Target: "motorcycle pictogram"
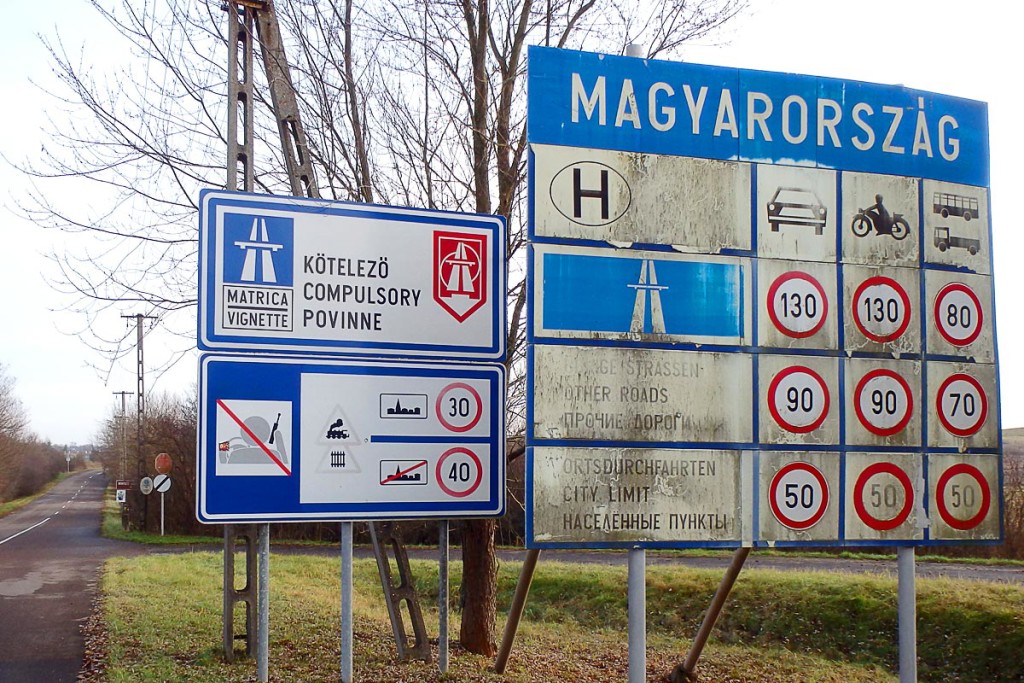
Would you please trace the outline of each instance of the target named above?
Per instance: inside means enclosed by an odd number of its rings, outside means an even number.
[[[875,195],[876,203],[866,209],[859,209],[851,223],[851,229],[855,236],[864,237],[873,231],[878,235],[888,235],[897,240],[905,239],[911,230],[908,221],[899,213],[890,214],[883,204],[881,195]]]

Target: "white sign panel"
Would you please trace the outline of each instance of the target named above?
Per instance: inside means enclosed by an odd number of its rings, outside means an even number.
[[[995,359],[995,348],[993,335],[991,281],[988,277],[964,273],[953,273],[942,271],[929,271],[926,275],[926,305],[931,321],[927,328],[927,338],[928,350],[932,353],[970,357],[981,363],[992,363]]]
[[[552,345],[536,345],[532,351],[532,376],[544,379],[534,383],[532,432],[536,438],[559,439],[590,439],[618,441],[733,443],[750,441],[752,437],[752,411],[751,360],[749,356],[703,352]]]
[[[1001,511],[999,504],[999,457],[992,455],[978,455],[967,458],[955,455],[929,454],[929,491],[934,501],[931,533],[934,538],[945,540],[973,540],[996,539],[1000,537]]]
[[[922,371],[920,362],[866,359],[848,359],[846,363],[846,418],[847,442],[854,445],[919,447],[922,443],[921,432],[923,406],[921,398]]]
[[[923,459],[917,454],[848,453],[846,457],[846,501],[845,532],[847,538],[855,540],[918,540],[924,538],[924,530],[928,525],[923,503]]]
[[[839,505],[836,498],[839,480],[839,459],[835,453],[778,452],[765,451],[760,453],[759,488],[764,492],[760,500],[760,519],[759,538],[768,541],[802,541],[835,539],[838,535]]]
[[[500,360],[504,355],[505,229],[501,217],[418,210],[204,190],[201,196],[200,228],[199,347],[208,350],[338,353],[369,355],[421,355]]]
[[[737,542],[750,535],[750,504],[742,504],[745,488],[749,491],[751,458],[738,451],[537,447],[530,449],[533,495],[532,525],[534,537],[546,543],[703,542]]]
[[[607,150],[532,144],[534,183],[534,224],[537,235],[623,243],[673,244],[683,251],[715,253],[724,249],[750,249],[750,232],[743,223],[749,209],[750,165],[656,154],[637,155]]]

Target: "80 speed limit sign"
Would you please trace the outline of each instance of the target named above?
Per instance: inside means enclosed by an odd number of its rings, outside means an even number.
[[[936,296],[933,313],[936,327],[943,338],[954,346],[966,346],[975,341],[981,332],[983,320],[982,304],[973,289],[966,284],[955,282],[944,286]]]

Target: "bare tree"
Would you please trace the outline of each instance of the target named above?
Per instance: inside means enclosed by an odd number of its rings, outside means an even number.
[[[276,3],[302,115],[322,194],[334,198],[505,215],[510,274],[508,343],[510,454],[522,454],[525,282],[524,278],[526,143],[524,95],[527,45],[532,44],[620,53],[633,42],[646,46],[648,57],[671,56],[683,43],[709,34],[745,9],[748,0],[546,0],[373,0],[363,4],[283,0]],[[67,109],[53,124],[41,161],[23,168],[38,179],[40,190],[23,209],[38,223],[87,239],[70,252],[55,255],[59,273],[54,284],[70,294],[97,349],[116,356],[122,340],[119,335],[105,336],[96,321],[116,302],[134,301],[162,314],[162,324],[191,340],[195,324],[196,204],[199,188],[224,186],[226,91],[226,57],[220,1],[160,0],[144,3],[125,0],[111,10],[94,3],[128,58],[101,74],[56,35],[47,41],[59,81],[52,94]],[[493,655],[495,647],[496,575],[493,520],[467,522],[464,535],[462,644],[472,652]],[[288,192],[273,119],[266,101],[255,109],[257,190],[265,192]],[[44,190],[47,181],[70,176],[95,185],[95,213],[58,206]],[[264,83],[256,82],[256,93],[267,93]]]

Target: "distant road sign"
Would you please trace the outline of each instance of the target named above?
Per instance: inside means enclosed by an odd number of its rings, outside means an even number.
[[[977,295],[971,287],[965,284],[957,282],[946,285],[941,289],[935,299],[934,318],[937,329],[944,339],[955,346],[966,346],[975,341],[981,333],[983,320],[983,312],[982,305]]]
[[[899,338],[906,330],[910,322],[911,305],[909,296],[903,287],[890,277],[876,276],[867,279],[858,286],[853,297],[853,317],[858,329],[868,338],[877,342],[887,342]]]
[[[864,469],[855,482],[853,494],[854,506],[858,516],[868,527],[877,531],[888,531],[900,526],[907,520],[912,510],[914,501],[913,488],[910,478],[903,469],[891,462],[879,462],[870,465]]]
[[[172,460],[170,455],[166,453],[159,453],[154,460],[154,467],[159,474],[169,474],[172,468]]]
[[[153,492],[154,488],[154,480],[148,476],[144,477],[140,480],[139,488],[143,495],[148,495]]]
[[[824,475],[814,466],[805,462],[792,462],[782,467],[771,481],[769,493],[769,503],[774,516],[782,524],[790,529],[803,530],[812,527],[825,515],[829,502],[829,489]]]
[[[854,393],[854,407],[860,423],[871,432],[880,436],[890,436],[903,430],[909,422],[913,411],[913,397],[911,389],[906,380],[895,371],[879,368],[868,372],[858,383]]]
[[[317,361],[295,358],[261,358],[227,355],[202,357],[200,377],[200,449],[197,485],[197,515],[204,522],[337,520],[472,517],[499,516],[505,509],[504,367],[500,365],[357,361]]]
[[[153,490],[159,493],[165,493],[170,490],[172,482],[169,476],[165,474],[158,474],[153,480]]]
[[[987,419],[988,409],[988,399],[984,389],[978,381],[969,375],[957,373],[950,376],[940,385],[936,399],[937,403],[936,407],[939,419],[944,428],[955,436],[968,437],[978,432]]]
[[[250,351],[363,355],[436,356],[485,360],[502,360],[505,352],[505,220],[500,217],[206,190],[200,195],[199,268],[199,346],[201,350]]]
[[[823,423],[828,413],[830,401],[829,391],[825,382],[817,372],[805,366],[792,366],[778,373],[768,387],[768,408],[775,421],[786,430],[795,433],[804,433],[811,432]]]
[[[769,286],[767,296],[767,310],[773,324],[781,333],[794,338],[804,338],[812,336],[821,329],[825,322],[828,312],[828,303],[824,289],[815,277],[803,272],[795,271],[786,273],[779,277]]]

